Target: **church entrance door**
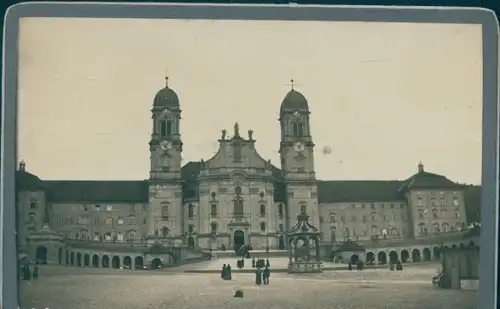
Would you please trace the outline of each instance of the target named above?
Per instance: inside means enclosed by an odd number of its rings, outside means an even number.
[[[237,230],[234,232],[234,236],[233,240],[234,248],[235,250],[239,250],[241,246],[243,246],[245,243],[245,235],[243,231],[241,230]]]

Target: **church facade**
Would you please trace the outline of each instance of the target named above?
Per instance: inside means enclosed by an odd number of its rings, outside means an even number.
[[[21,251],[31,252],[29,240],[39,234],[41,230],[49,228],[60,237],[60,247],[67,241],[82,247],[92,243],[129,244],[149,246],[155,243],[206,249],[223,247],[230,249],[249,243],[254,249],[285,249],[287,245],[286,233],[295,223],[299,212],[307,213],[311,224],[319,228],[322,243],[331,244],[347,240],[368,241],[380,238],[397,238],[411,240],[416,238],[462,230],[468,226],[467,216],[470,209],[479,209],[479,187],[455,183],[444,176],[425,171],[423,165],[419,163],[416,173],[403,181],[325,181],[316,179],[314,161],[314,144],[311,129],[309,103],[301,93],[292,88],[283,99],[280,109],[281,140],[277,141],[281,161],[278,167],[258,154],[252,129],[244,133],[236,122],[230,133],[223,129],[218,139],[219,149],[213,157],[180,165],[183,148],[180,99],[168,84],[155,95],[152,111],[153,131],[149,142],[150,158],[150,176],[148,180],[128,181],[43,181],[27,170],[25,162],[21,162],[16,175],[18,226],[18,239]]]

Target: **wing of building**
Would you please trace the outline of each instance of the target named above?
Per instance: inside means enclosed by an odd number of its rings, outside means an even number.
[[[286,231],[294,225],[298,214],[304,212],[308,214],[312,225],[319,227],[323,244],[331,244],[347,240],[366,241],[382,238],[412,239],[462,230],[472,221],[479,221],[480,187],[455,183],[444,176],[425,171],[423,165],[419,164],[415,174],[403,181],[390,180],[324,181],[316,179],[311,131],[309,103],[301,93],[293,89],[287,93],[280,107],[281,140],[277,141],[281,160],[278,167],[258,154],[256,136],[266,132],[241,131],[237,122],[230,131],[223,130],[218,138],[219,149],[213,157],[180,166],[183,143],[181,136],[181,113],[179,96],[167,84],[154,98],[152,113],[153,131],[150,142],[150,179],[134,181],[44,181],[28,171],[25,163],[21,162],[16,175],[18,226],[18,239],[21,250],[35,254],[30,239],[48,239],[57,246],[79,246],[105,244],[130,244],[119,248],[146,247],[160,243],[193,248],[234,248],[245,244],[257,248],[286,249]]]

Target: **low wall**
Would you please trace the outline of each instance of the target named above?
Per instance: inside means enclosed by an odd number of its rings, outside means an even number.
[[[442,288],[453,289],[460,289],[463,287],[469,289],[474,287],[479,279],[479,248],[475,247],[470,247],[468,248],[444,248],[441,255],[442,275],[440,281],[440,285]]]

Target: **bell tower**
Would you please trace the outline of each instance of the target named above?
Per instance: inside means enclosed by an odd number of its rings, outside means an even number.
[[[182,189],[181,166],[182,143],[180,131],[180,127],[181,113],[178,96],[169,86],[168,81],[168,77],[166,77],[165,88],[159,90],[154,99],[152,111],[152,116],[153,128],[149,144],[150,154],[149,202],[148,231],[149,236],[155,238],[171,238],[181,237],[183,233],[182,221]]]
[[[290,228],[290,220],[294,220],[299,214],[305,212],[309,214],[313,225],[319,226],[319,217],[316,180],[314,165],[314,145],[311,134],[310,127],[310,114],[307,99],[299,92],[294,89],[294,81],[291,79],[291,89],[285,97],[281,105],[280,112],[281,141],[279,150],[281,162],[281,168],[286,187],[287,195],[287,228]]]

